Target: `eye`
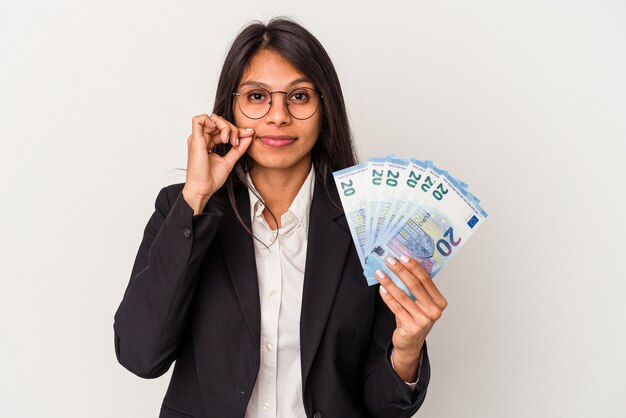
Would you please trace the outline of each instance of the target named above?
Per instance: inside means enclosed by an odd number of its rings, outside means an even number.
[[[248,102],[253,103],[263,103],[268,101],[268,96],[270,95],[266,92],[262,90],[250,90],[245,92],[245,97]]]
[[[298,89],[293,91],[292,91],[289,98],[289,102],[291,103],[302,104],[306,103],[310,100],[311,96],[311,93],[305,89]]]

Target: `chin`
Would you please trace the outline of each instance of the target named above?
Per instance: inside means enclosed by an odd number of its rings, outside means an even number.
[[[308,167],[308,163],[311,160],[301,160],[296,162],[292,161],[284,160],[273,160],[262,159],[258,161],[253,159],[253,166],[258,168],[274,170],[291,170],[295,169],[299,167]]]
[[[301,157],[274,155],[250,155],[253,162],[253,166],[257,168],[275,170],[292,170],[301,167],[310,167],[311,158],[310,153]]]

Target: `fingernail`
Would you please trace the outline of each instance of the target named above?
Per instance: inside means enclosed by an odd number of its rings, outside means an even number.
[[[404,263],[408,262],[409,260],[409,258],[403,255],[400,258],[400,260]]]
[[[396,263],[396,259],[392,257],[389,257],[385,260],[391,265],[395,265]]]
[[[381,279],[384,278],[384,274],[382,270],[378,269],[375,273],[377,277]]]
[[[251,128],[245,128],[246,131],[252,131],[255,129]]]
[[[238,146],[239,144],[239,138],[235,138],[235,146]]]
[[[225,144],[229,142],[230,137],[228,134],[227,138],[223,141],[224,144],[225,142]]]
[[[387,294],[389,292],[382,286],[380,286],[380,290],[383,294]]]

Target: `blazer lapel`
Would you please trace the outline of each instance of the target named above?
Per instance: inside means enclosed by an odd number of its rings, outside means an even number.
[[[237,297],[253,342],[256,348],[260,346],[260,304],[258,280],[255,257],[253,238],[243,227],[233,212],[227,197],[224,196],[220,203],[224,214],[224,233],[220,234],[223,252]],[[250,228],[251,224],[250,217],[250,205],[248,192],[245,187],[239,187],[236,192],[236,199],[239,212],[245,224]]]
[[[300,324],[300,335],[302,380],[305,384],[329,316],[351,243],[351,237],[346,227],[345,217],[342,210],[336,207],[329,201],[319,176],[316,180],[309,221],[309,229]],[[331,179],[328,179],[329,188],[333,188]]]

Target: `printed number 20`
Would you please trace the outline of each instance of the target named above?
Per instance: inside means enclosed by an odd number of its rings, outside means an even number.
[[[341,187],[345,196],[351,196],[355,194],[355,189],[351,186],[353,186],[353,181],[351,180],[346,181],[348,182],[341,182]]]
[[[454,232],[452,227],[451,227],[444,233],[444,237],[446,237],[449,239],[449,243],[447,240],[441,239],[436,243],[436,247],[439,252],[445,257],[449,256],[452,252],[452,248],[457,246],[461,243],[462,239],[460,238],[455,242],[453,234]]]
[[[442,183],[440,183],[433,192],[433,196],[438,200],[442,200],[444,195],[448,193],[448,189],[445,189]]]

